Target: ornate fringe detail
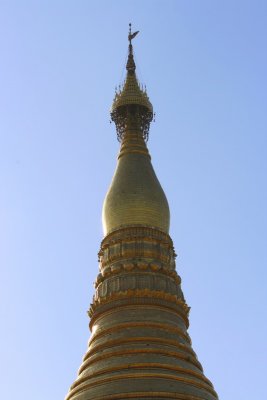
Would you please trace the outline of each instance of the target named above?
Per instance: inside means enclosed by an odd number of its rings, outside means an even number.
[[[186,303],[175,295],[170,294],[163,291],[156,291],[148,289],[138,289],[134,290],[130,289],[123,292],[119,292],[113,293],[109,296],[104,297],[100,297],[97,299],[94,298],[92,303],[88,312],[88,313],[91,318],[93,314],[97,307],[117,300],[134,298],[140,298],[144,297],[145,298],[160,299],[166,301],[171,302],[181,307],[187,316],[188,316],[190,309]]]
[[[170,277],[174,280],[177,285],[181,285],[181,279],[175,270],[171,270],[164,266],[162,266],[157,263],[131,263],[121,263],[112,265],[104,270],[103,273],[99,273],[94,284],[96,289],[99,285],[99,284],[103,282],[105,278],[117,275],[123,271],[127,272],[132,271],[135,269],[155,273],[153,272],[158,272]]]

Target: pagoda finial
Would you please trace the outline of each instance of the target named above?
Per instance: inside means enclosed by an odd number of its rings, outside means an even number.
[[[128,35],[129,45],[129,49],[128,58],[126,66],[127,74],[126,79],[121,90],[116,91],[114,100],[111,109],[111,119],[116,125],[118,139],[121,141],[127,129],[134,128],[140,130],[143,137],[147,142],[148,139],[149,127],[153,117],[153,107],[146,92],[139,83],[135,73],[136,67],[133,55],[132,39],[140,32],[138,31],[132,33],[130,22]]]
[[[128,38],[130,46],[131,44],[131,40],[140,32],[138,31],[137,31],[132,34],[131,31],[131,23],[129,23],[129,31]]]
[[[131,23],[129,23],[129,32],[128,36],[129,44],[129,50],[127,63],[126,68],[128,72],[132,74],[134,73],[136,68],[133,55],[133,49],[132,44],[131,42],[134,37],[140,32],[138,31],[137,31],[133,33],[131,31]]]
[[[131,23],[129,23],[129,30],[128,39],[131,44]]]

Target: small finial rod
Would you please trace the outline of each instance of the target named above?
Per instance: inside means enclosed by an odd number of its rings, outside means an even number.
[[[131,44],[131,40],[140,32],[138,31],[137,31],[132,34],[131,31],[131,23],[129,23],[129,31],[128,38],[130,46]]]

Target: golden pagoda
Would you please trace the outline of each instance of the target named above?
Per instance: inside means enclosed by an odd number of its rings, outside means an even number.
[[[188,316],[189,308],[185,301],[181,287],[181,279],[175,268],[175,253],[172,240],[169,235],[170,214],[167,199],[154,171],[146,143],[148,139],[149,128],[153,117],[153,109],[147,93],[141,87],[136,77],[132,41],[138,32],[132,34],[130,25],[129,37],[129,48],[126,79],[121,90],[116,92],[111,111],[111,119],[115,122],[118,138],[121,143],[116,170],[104,202],[102,215],[104,234],[99,253],[99,272],[95,284],[95,293],[89,310],[91,335],[82,364],[65,400],[119,400],[133,399],[158,400],[169,399],[192,400],[214,400],[218,398],[212,384],[205,376],[201,365],[191,345],[191,340],[187,331],[189,324]]]

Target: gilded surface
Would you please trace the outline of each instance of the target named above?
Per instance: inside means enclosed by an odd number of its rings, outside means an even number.
[[[152,298],[153,300],[158,299],[166,300],[166,301],[174,303],[180,306],[184,311],[187,316],[189,312],[189,308],[185,302],[181,299],[176,296],[178,295],[173,295],[164,291],[151,290],[146,288],[147,289],[129,289],[124,292],[120,291],[110,294],[110,296],[106,296],[94,298],[90,310],[89,315],[92,316],[94,311],[96,310],[97,306],[105,304],[112,302],[116,300],[138,298]]]
[[[169,399],[192,400],[217,400],[218,397],[211,383],[206,377],[193,349],[188,330],[189,322],[188,318],[189,308],[185,301],[181,286],[181,279],[176,270],[175,260],[176,256],[171,238],[168,234],[170,218],[167,200],[153,169],[146,143],[153,110],[147,95],[139,86],[135,73],[135,66],[131,41],[138,33],[132,34],[130,29],[129,36],[130,40],[126,82],[122,90],[117,93],[112,108],[111,116],[116,125],[117,131],[121,144],[117,167],[103,206],[103,224],[105,236],[101,244],[99,255],[99,272],[95,282],[95,293],[89,310],[91,337],[76,380],[71,387],[65,400],[118,400],[129,399],[160,400]]]
[[[193,379],[181,377],[173,374],[161,373],[154,372],[150,373],[141,372],[137,373],[126,373],[115,375],[114,374],[108,377],[104,378],[99,378],[99,374],[92,375],[92,379],[96,378],[95,380],[89,383],[85,380],[86,381],[80,383],[79,387],[72,389],[70,393],[66,398],[66,400],[73,398],[79,399],[76,395],[89,389],[99,385],[108,384],[108,385],[115,381],[119,381],[121,388],[126,389],[124,388],[128,387],[132,388],[131,394],[138,384],[147,379],[153,381],[151,388],[157,386],[160,380],[162,385],[164,381],[167,383],[166,387],[172,387],[173,385],[172,381],[178,384],[183,392],[188,390],[188,394],[194,394],[194,388],[200,389],[200,396],[202,391],[202,397],[199,397],[204,400],[208,400],[212,399],[217,398],[216,392],[208,385]],[[146,396],[149,400],[149,391]],[[80,397],[80,399],[86,399],[86,397]],[[125,366],[125,369],[128,370],[128,366]],[[183,383],[184,385],[180,384],[178,383]],[[207,395],[208,392],[210,396]]]
[[[155,330],[163,330],[168,332],[168,333],[172,332],[175,336],[173,337],[182,336],[185,340],[191,346],[191,341],[189,335],[180,328],[173,326],[169,324],[157,323],[159,322],[154,323],[150,321],[149,322],[145,321],[142,322],[138,321],[133,322],[127,322],[119,324],[115,326],[108,327],[107,329],[103,329],[92,334],[91,338],[88,345],[91,346],[94,341],[105,335],[116,332],[117,335],[119,331],[132,328],[144,331],[148,330],[155,327]],[[183,350],[190,353],[195,356],[193,349],[187,345],[175,341],[175,347]],[[83,359],[87,359],[91,352],[86,355]]]
[[[165,399],[171,400],[175,399],[176,400],[203,400],[203,397],[198,397],[190,395],[184,394],[178,394],[170,392],[164,391],[159,391],[157,392],[152,390],[148,392],[123,393],[113,395],[113,394],[102,397],[95,397],[94,400],[123,400],[130,399],[135,400],[144,399],[148,399],[167,400]]]
[[[125,133],[130,126],[138,129],[144,139],[147,141],[148,137],[150,124],[153,118],[153,108],[145,90],[140,85],[137,79],[135,72],[136,67],[133,55],[133,48],[130,40],[129,47],[128,59],[126,67],[127,71],[127,76],[122,89],[116,90],[115,96],[111,110],[111,120],[115,123],[116,127],[118,140],[120,141],[125,137]],[[129,38],[134,37],[129,33]]]
[[[110,187],[104,201],[102,217],[104,234],[106,235],[115,230],[127,226],[132,226],[136,225],[153,227],[168,233],[170,221],[170,216],[168,203],[163,190],[157,178],[150,160],[147,154],[139,152],[131,152],[132,149],[136,150],[136,146],[133,142],[129,142],[126,146],[123,141],[121,151],[115,173]],[[140,134],[136,131],[136,135],[142,143],[145,150],[147,148]],[[128,133],[126,133],[126,141]]]
[[[133,105],[133,104],[142,106],[148,108],[153,113],[153,108],[151,103],[148,97],[146,92],[142,90],[137,80],[135,73],[133,74],[128,74],[122,90],[116,93],[114,100],[112,105],[111,112],[119,107],[127,105]]]

